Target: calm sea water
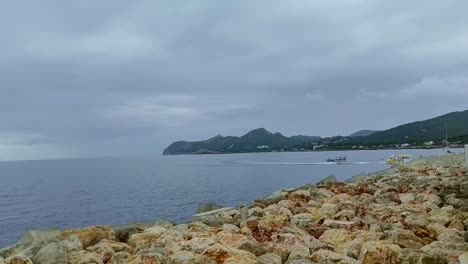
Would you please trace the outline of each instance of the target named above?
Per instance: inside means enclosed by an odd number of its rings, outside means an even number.
[[[314,182],[333,173],[339,179],[345,179],[363,172],[372,172],[387,168],[384,160],[393,154],[411,154],[415,157],[442,154],[442,150],[383,150],[378,151],[271,153],[216,155],[159,156],[147,157],[87,159],[0,162],[0,248],[13,243],[27,230],[54,227],[64,228],[81,227],[98,224],[107,224],[111,225],[164,219],[179,222],[188,221],[196,210],[199,203],[212,202],[227,206],[234,206],[246,203],[283,187],[295,187]],[[349,163],[340,165],[323,162],[328,158],[343,154],[347,155]]]

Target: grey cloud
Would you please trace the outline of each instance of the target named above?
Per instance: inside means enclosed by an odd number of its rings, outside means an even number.
[[[308,1],[115,1],[109,2],[83,1],[67,2],[55,0],[35,2],[18,0],[4,4],[0,12],[0,24],[9,26],[0,28],[0,47],[2,54],[0,65],[0,146],[0,159],[109,155],[117,153],[128,154],[153,151],[158,154],[164,146],[177,139],[201,139],[217,134],[239,135],[259,126],[289,134],[332,135],[349,133],[363,128],[382,129],[407,122],[467,108],[468,34],[467,4],[462,1],[427,1],[423,4],[410,1],[371,1],[365,0],[314,2]]]

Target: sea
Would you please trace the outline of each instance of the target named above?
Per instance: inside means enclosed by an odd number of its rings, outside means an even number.
[[[142,156],[111,158],[73,159],[26,161],[0,161],[0,248],[10,245],[16,242],[25,231],[32,229],[46,229],[55,227],[63,229],[105,224],[114,225],[162,220],[167,220],[181,223],[189,221],[200,203],[214,203],[224,206],[236,206],[250,203],[254,200],[280,189],[296,187],[311,183],[315,183],[326,176],[333,175],[340,181],[358,174],[375,172],[389,167],[385,161],[392,155],[409,154],[416,158],[444,154],[439,148],[430,150],[367,150],[351,151],[252,153],[244,154],[153,156]],[[327,162],[326,159],[342,155],[347,155],[347,161],[342,163]]]

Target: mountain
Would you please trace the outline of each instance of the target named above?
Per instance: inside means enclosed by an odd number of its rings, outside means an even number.
[[[364,137],[369,136],[380,131],[377,130],[360,130],[348,136],[351,137]]]
[[[163,155],[188,154],[209,154],[232,153],[306,150],[357,149],[394,148],[396,144],[409,143],[413,147],[422,147],[424,142],[434,141],[433,147],[440,147],[445,138],[446,126],[449,142],[459,142],[458,145],[463,143],[468,144],[468,110],[460,112],[454,112],[426,120],[409,123],[386,130],[381,131],[365,130],[358,131],[347,137],[337,136],[323,138],[311,136],[296,135],[298,136],[287,137],[279,133],[272,133],[263,128],[255,129],[240,137],[229,136],[225,137],[219,135],[203,141],[196,141],[192,142],[184,141],[178,141],[173,143],[163,151]]]
[[[207,154],[230,153],[253,152],[262,152],[276,150],[288,150],[293,148],[298,145],[304,144],[316,141],[320,139],[320,137],[299,135],[290,137],[286,137],[280,133],[272,133],[262,127],[251,131],[240,137],[229,136],[225,137],[219,135],[209,139],[201,141],[195,141],[191,142],[185,141],[178,141],[173,143],[163,151],[163,155],[192,154]]]
[[[428,141],[440,141],[445,139],[446,125],[449,138],[463,137],[468,135],[468,110],[461,112],[453,112],[433,118],[425,120],[402,125],[386,130],[375,133],[363,138],[363,142],[369,144],[382,144],[405,143],[422,143]]]

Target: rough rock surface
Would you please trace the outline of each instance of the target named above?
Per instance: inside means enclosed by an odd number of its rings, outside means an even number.
[[[178,225],[168,222],[114,227],[100,226],[62,231],[30,232],[16,245],[0,250],[0,264],[82,264],[86,263],[105,264],[255,264],[339,263],[344,264],[399,263],[468,264],[468,175],[461,156],[451,155],[420,160],[361,180],[342,183],[330,178],[316,185],[309,185],[295,189],[281,190],[254,202],[250,207],[228,208],[210,207],[195,215],[192,222]]]

